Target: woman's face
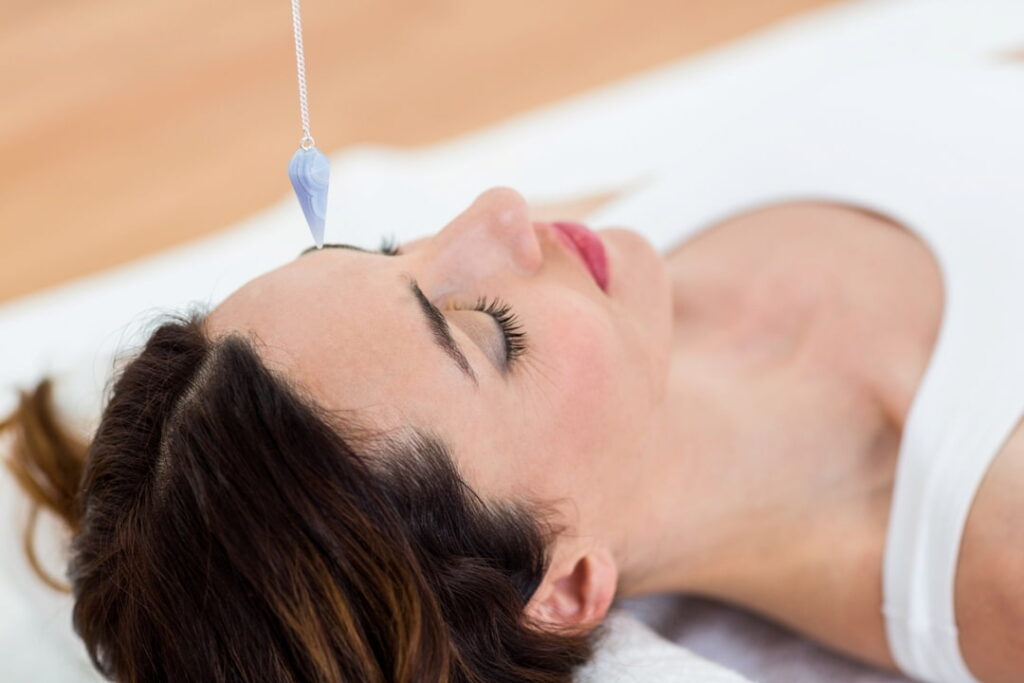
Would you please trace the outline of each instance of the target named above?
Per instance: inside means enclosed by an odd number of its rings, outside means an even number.
[[[602,519],[629,502],[630,477],[646,454],[665,389],[670,342],[671,304],[664,263],[648,242],[632,231],[613,229],[599,232],[607,257],[609,277],[606,292],[552,224],[531,222],[524,199],[511,189],[497,188],[487,191],[439,233],[401,246],[396,256],[336,247],[311,252],[244,285],[211,313],[207,322],[214,337],[233,330],[257,335],[259,352],[269,366],[286,374],[332,410],[352,411],[375,427],[412,427],[437,435],[448,445],[465,479],[483,496],[570,501],[568,523],[583,532],[599,529]],[[494,311],[505,306],[523,337],[508,345]],[[491,312],[473,310],[481,297],[491,304]],[[432,324],[429,303],[441,314]],[[454,346],[444,350],[446,329]]]

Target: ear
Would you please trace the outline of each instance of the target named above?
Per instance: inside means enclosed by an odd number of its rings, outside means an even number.
[[[597,548],[566,558],[557,564],[553,563],[525,610],[527,615],[538,621],[561,626],[576,626],[601,622],[614,599],[618,578],[618,569],[610,550]]]

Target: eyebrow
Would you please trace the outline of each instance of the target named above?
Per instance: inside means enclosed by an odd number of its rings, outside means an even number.
[[[445,317],[423,292],[415,278],[408,274],[404,274],[410,289],[427,321],[435,342],[456,364],[463,373],[478,386],[479,382],[471,365],[452,335],[450,325]],[[354,245],[339,243],[325,243],[322,248],[336,248],[349,249],[369,253],[378,253]],[[300,252],[299,257],[317,249],[317,246],[311,246]]]
[[[447,320],[437,307],[425,296],[415,279],[406,274],[410,289],[414,295],[433,333],[433,337],[438,346],[456,363],[460,370],[476,384],[478,385],[477,377],[470,364],[451,334],[450,326]]]
[[[369,253],[376,253],[371,250],[366,249],[355,245],[343,243],[325,243],[322,248],[326,249],[331,248],[336,248],[347,249]],[[308,253],[319,250],[319,248],[313,245],[302,250],[298,255],[300,257]]]

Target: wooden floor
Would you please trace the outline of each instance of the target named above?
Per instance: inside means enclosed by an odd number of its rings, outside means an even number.
[[[215,231],[291,194],[285,168],[301,137],[290,8],[286,0],[217,3],[206,0],[82,1],[37,0],[0,5],[0,296],[3,301]],[[329,153],[349,143],[369,141],[408,145],[436,141],[707,48],[831,0],[306,0],[302,8],[312,131],[319,149]]]

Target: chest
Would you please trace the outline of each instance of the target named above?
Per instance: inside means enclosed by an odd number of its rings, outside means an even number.
[[[944,299],[941,272],[930,250],[910,231],[879,216],[851,208],[824,204],[785,204],[739,215],[703,231],[668,257],[676,304],[677,328],[713,348],[728,348],[741,361],[770,367],[786,354],[803,359],[809,371],[841,368],[840,374],[869,391],[887,420],[876,449],[852,455],[862,461],[845,465],[864,479],[864,496],[835,520],[844,527],[823,535],[821,552],[811,555],[819,566],[801,574],[800,587],[780,589],[777,607],[767,610],[779,620],[838,650],[892,668],[881,611],[881,570],[893,479],[902,427],[933,350],[943,312]],[[973,668],[1008,659],[999,652],[1020,649],[1010,626],[1024,618],[1024,595],[1010,577],[1024,575],[1024,543],[1024,534],[1014,522],[1024,510],[1018,493],[1024,489],[1024,427],[1017,427],[997,457],[976,496],[964,533],[956,584],[956,608],[965,658]],[[834,535],[841,531],[846,542],[837,548]]]
[[[702,231],[667,256],[673,296],[677,338],[728,354],[730,362],[766,368],[800,364],[795,374],[832,374],[868,393],[893,425],[902,426],[933,349],[943,310],[943,284],[940,269],[929,249],[912,232],[878,215],[850,207],[826,203],[786,203],[740,214]]]

